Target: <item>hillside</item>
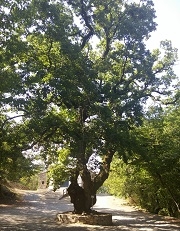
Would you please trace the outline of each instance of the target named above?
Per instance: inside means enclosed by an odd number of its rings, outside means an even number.
[[[0,204],[12,204],[17,202],[21,200],[21,193],[20,195],[19,190],[27,190],[28,188],[19,183],[6,181],[0,181]]]

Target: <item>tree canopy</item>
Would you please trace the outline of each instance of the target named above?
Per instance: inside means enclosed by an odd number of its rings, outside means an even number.
[[[26,149],[34,147],[38,148],[48,167],[52,163],[51,175],[54,179],[55,186],[64,179],[64,172],[76,178],[79,173],[84,183],[84,188],[86,195],[94,195],[98,189],[108,177],[110,164],[115,153],[126,158],[131,154],[134,147],[130,132],[132,127],[140,125],[147,100],[152,99],[157,102],[169,102],[176,93],[176,77],[173,71],[173,66],[177,59],[177,51],[172,45],[170,41],[162,41],[160,47],[151,52],[146,46],[145,41],[150,37],[150,33],[156,29],[155,16],[152,0],[142,0],[138,2],[118,0],[113,1],[87,0],[66,0],[48,1],[44,0],[14,1],[4,0],[1,5],[0,32],[1,40],[0,49],[1,69],[0,74],[1,84],[1,107],[9,107],[13,110],[22,114],[22,122],[27,141],[23,148]],[[101,157],[100,171],[93,179],[87,167],[88,160],[95,152]],[[77,175],[72,171],[67,171],[69,166],[66,161],[73,161]],[[62,162],[66,163],[66,169],[60,167]],[[61,153],[66,154],[64,160]]]

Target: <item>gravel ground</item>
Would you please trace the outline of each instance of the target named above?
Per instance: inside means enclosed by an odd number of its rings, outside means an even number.
[[[0,205],[0,231],[8,230],[9,231],[59,231],[108,231],[110,230],[115,231],[119,230],[132,231],[180,231],[180,220],[175,219],[161,216],[154,215],[147,213],[139,211],[135,208],[127,205],[126,201],[109,195],[99,195],[97,199],[97,204],[93,207],[94,210],[112,213],[113,217],[113,226],[98,226],[75,224],[68,225],[64,225],[58,224],[55,220],[56,214],[61,212],[68,211],[72,211],[74,207],[70,203],[69,196],[59,201],[59,198],[63,191],[54,192],[45,190],[39,191],[24,191],[22,190],[20,191],[23,195],[25,199],[21,202],[17,203],[13,205]]]

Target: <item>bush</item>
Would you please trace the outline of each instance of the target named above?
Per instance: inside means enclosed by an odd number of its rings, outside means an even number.
[[[148,211],[156,214],[167,215],[177,217],[180,216],[175,203],[167,188],[160,183],[159,179],[149,173],[145,168],[138,166],[130,164],[125,164],[122,160],[115,158],[112,163],[110,174],[108,179],[104,184],[104,186],[110,194],[121,197],[128,198],[130,202],[135,204]]]
[[[27,187],[28,189],[33,190],[37,190],[38,186],[38,175],[34,175],[27,177],[23,177],[20,179],[20,183]]]

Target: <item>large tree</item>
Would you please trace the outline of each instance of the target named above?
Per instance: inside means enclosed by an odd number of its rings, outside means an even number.
[[[66,0],[48,1],[44,0],[14,1],[4,1],[1,7],[1,53],[2,65],[0,78],[5,79],[7,84],[6,89],[2,95],[2,102],[10,105],[14,109],[23,112],[22,121],[27,128],[27,136],[32,136],[29,146],[39,148],[42,156],[45,160],[47,165],[52,164],[51,174],[54,178],[55,186],[70,174],[72,183],[69,192],[77,213],[88,212],[96,200],[96,193],[98,189],[108,177],[112,157],[116,153],[125,158],[131,153],[133,147],[129,133],[132,126],[140,124],[144,106],[149,98],[160,101],[170,97],[174,90],[171,80],[176,79],[172,69],[177,57],[176,51],[169,40],[162,42],[160,48],[150,52],[146,47],[145,42],[156,28],[155,13],[152,0],[143,0],[138,2],[118,0],[113,1],[87,0]],[[77,183],[78,174],[82,178],[83,188],[79,187]],[[96,154],[101,157],[101,161],[94,157]],[[87,164],[92,154],[91,163]]]

